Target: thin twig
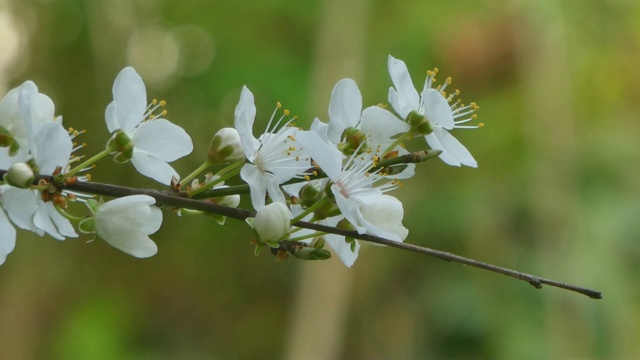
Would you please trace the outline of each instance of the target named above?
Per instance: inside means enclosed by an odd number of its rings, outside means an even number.
[[[456,255],[451,253],[406,243],[402,243],[366,234],[359,234],[354,231],[344,230],[319,224],[299,221],[292,225],[300,227],[353,238],[427,255],[447,261],[456,262],[508,276],[524,281],[538,289],[542,288],[543,284],[583,294],[593,299],[602,299],[602,292],[552,280],[482,262]],[[74,184],[64,186],[68,190],[77,191],[112,197],[120,197],[134,195],[147,195],[156,199],[157,205],[165,205],[177,208],[186,208],[216,214],[243,221],[248,218],[255,216],[254,212],[242,209],[228,207],[201,200],[197,200],[184,197],[183,193],[168,191],[164,192],[151,189],[140,189],[100,183],[79,181]],[[0,169],[0,178],[7,172]],[[38,176],[38,180],[46,177]]]

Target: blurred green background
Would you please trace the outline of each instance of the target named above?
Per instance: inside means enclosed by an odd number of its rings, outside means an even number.
[[[207,218],[178,217],[166,209],[163,227],[154,237],[161,251],[153,258],[139,261],[87,236],[61,242],[20,232],[16,249],[0,270],[0,359],[64,359],[363,358],[629,359],[640,353],[640,297],[637,276],[640,270],[639,122],[640,97],[640,3],[634,0],[406,1],[354,0],[299,1],[101,0],[0,0],[0,94],[30,78],[54,101],[67,126],[87,130],[85,155],[100,151],[108,138],[103,111],[111,99],[111,83],[121,68],[132,64],[146,80],[149,96],[167,100],[170,119],[193,135],[195,153],[173,164],[183,176],[200,164],[211,136],[222,126],[231,126],[240,90],[245,83],[255,94],[258,110],[256,133],[262,131],[277,101],[299,116],[298,125],[307,126],[316,115],[326,121],[331,87],[344,76],[357,79],[367,105],[385,102],[390,81],[385,67],[388,53],[405,61],[419,88],[426,70],[438,66],[442,79],[451,75],[465,102],[477,101],[484,129],[453,132],[474,154],[480,168],[451,168],[436,160],[418,166],[418,175],[393,194],[405,203],[405,224],[410,230],[408,241],[546,277],[602,290],[605,298],[599,301],[548,286],[539,291],[520,281],[394,249],[366,246],[352,270],[335,258],[326,262],[276,261],[267,253],[254,257],[247,225],[230,221],[224,228]],[[91,173],[94,180],[132,186],[159,188],[127,165],[115,166],[106,161]]]

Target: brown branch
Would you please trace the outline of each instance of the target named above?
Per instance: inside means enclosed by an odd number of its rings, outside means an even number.
[[[602,293],[598,291],[539,277],[525,273],[478,261],[442,251],[406,243],[402,243],[366,234],[360,234],[356,232],[308,222],[299,221],[292,225],[300,227],[353,238],[427,255],[447,261],[460,263],[518,279],[526,282],[538,289],[542,288],[543,284],[583,294],[593,299],[602,299]],[[132,195],[147,195],[153,197],[159,206],[164,205],[179,208],[186,208],[216,214],[243,221],[247,218],[255,216],[254,212],[242,209],[232,208],[201,200],[187,198],[181,193],[170,191],[161,191],[150,189],[141,189],[91,182],[78,182],[74,184],[65,186],[65,189],[112,197],[120,197]],[[7,172],[0,169],[0,178]],[[39,179],[47,177],[38,176]]]

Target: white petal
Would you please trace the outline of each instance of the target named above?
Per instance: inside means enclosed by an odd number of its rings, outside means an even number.
[[[253,158],[260,145],[259,141],[253,136],[253,125],[256,114],[256,108],[254,102],[254,97],[250,90],[245,86],[243,86],[240,97],[240,100],[235,110],[234,125],[240,136],[245,155],[249,161],[253,161]]]
[[[324,238],[327,244],[336,254],[344,264],[348,267],[352,267],[356,260],[358,256],[360,248],[360,245],[358,241],[355,241],[355,248],[353,252],[351,249],[351,245],[347,244],[344,237],[331,234],[326,234]],[[320,222],[325,225],[335,227],[339,221],[344,218],[341,216],[335,216],[337,217],[328,218]]]
[[[310,127],[310,130],[317,133],[323,141],[328,141],[327,134],[328,128],[328,124],[325,123],[321,121],[317,118],[315,118]]]
[[[375,204],[367,206],[361,206],[360,210],[363,217],[363,222],[367,228],[367,233],[377,236],[396,241],[404,241],[408,235],[408,231],[402,224],[404,213],[402,203],[397,199],[388,195],[382,195]]]
[[[349,127],[356,127],[360,121],[362,109],[362,97],[359,88],[354,80],[346,78],[339,81],[335,86],[333,90],[329,107],[329,115],[330,119],[328,131],[328,138],[331,142],[338,143],[345,129]]]
[[[399,96],[395,89],[391,87],[388,93],[388,99],[390,103],[393,108],[398,114],[402,119],[406,119],[411,111],[416,111],[420,110],[411,105],[403,98]]]
[[[337,147],[322,140],[317,133],[310,131],[300,131],[296,136],[296,141],[303,147],[303,151],[307,153],[320,167],[327,175],[330,179],[335,180],[340,176],[343,156]]]
[[[251,164],[244,164],[241,170],[240,175],[243,180],[249,185],[252,204],[255,210],[261,210],[265,205],[265,199],[268,185],[266,180],[263,175],[260,171],[255,165]]]
[[[43,232],[37,229],[33,221],[33,217],[37,209],[37,195],[33,190],[20,189],[12,187],[5,190],[1,193],[2,206],[6,209],[8,215],[12,222],[18,227],[26,230],[30,230],[36,232],[42,236]]]
[[[366,228],[362,226],[361,221],[360,223],[361,216],[358,204],[354,201],[346,197],[341,192],[341,188],[334,184],[331,187],[332,192],[334,195],[336,203],[342,214],[351,224],[359,234],[363,234],[366,232]]]
[[[117,120],[119,124],[118,128],[128,133],[134,129],[143,119],[147,106],[146,88],[142,79],[132,67],[125,67],[117,76],[113,85],[113,92],[114,102],[116,106]]]
[[[9,221],[3,210],[0,207],[0,265],[2,265],[6,260],[7,255],[11,253],[14,250],[16,241],[16,231]]]
[[[138,172],[159,182],[165,185],[170,185],[172,177],[180,178],[179,177],[178,173],[169,165],[164,161],[144,151],[134,147],[133,154],[131,162]]]
[[[362,114],[362,118],[361,129],[363,133],[371,136],[375,143],[393,142],[389,139],[398,134],[407,132],[410,128],[409,124],[408,124],[398,118],[387,110],[376,106],[372,106],[365,109]]]
[[[455,123],[451,109],[447,101],[440,92],[434,89],[425,89],[423,93],[424,111],[425,116],[429,122],[435,125],[439,125],[446,129],[450,130],[453,129]]]
[[[426,140],[433,149],[442,150],[443,152],[439,158],[449,165],[454,166],[459,166],[463,165],[471,167],[477,167],[477,163],[473,157],[466,148],[456,139],[444,129],[439,127],[434,127],[434,132],[426,136]]]
[[[407,68],[404,62],[401,60],[396,59],[389,55],[388,60],[388,69],[397,94],[397,103],[402,106],[403,111],[408,105],[415,110],[419,109],[420,100],[419,95],[412,82]],[[400,114],[400,109],[395,109],[402,117],[406,117],[407,114]]]
[[[117,130],[120,129],[120,124],[118,120],[117,109],[115,102],[111,102],[107,107],[105,111],[105,118],[107,126],[109,132],[112,133]]]
[[[355,240],[355,251],[351,251],[351,244],[347,244],[344,237],[339,236],[331,234],[328,234],[324,236],[326,242],[329,246],[336,254],[344,264],[344,265],[348,267],[352,267],[356,260],[358,256],[360,248],[359,242]]]
[[[40,202],[33,219],[35,225],[38,229],[42,230],[52,237],[58,240],[63,240],[66,238],[60,234],[57,229],[53,221],[49,215],[49,212],[45,203]]]
[[[34,148],[36,151],[36,163],[39,169],[39,173],[45,175],[51,175],[58,166],[65,168],[68,163],[73,147],[72,141],[68,133],[60,123],[51,122],[40,127],[39,131],[34,135]]]
[[[54,120],[55,108],[53,101],[46,95],[41,93],[35,93],[31,98],[31,120],[37,128],[40,125],[44,124],[49,123]]]
[[[162,219],[162,214],[159,209],[149,206],[155,202],[155,199],[145,195],[135,195],[117,199],[109,202],[100,207],[99,212],[95,215],[96,223],[96,234],[112,246],[132,256],[140,258],[144,258],[152,256],[157,253],[157,245],[147,236],[151,233],[158,229]]]
[[[45,205],[49,216],[52,221],[56,227],[59,234],[64,237],[76,237],[78,236],[74,228],[71,224],[69,220],[61,215],[55,208],[54,204],[48,201]]]
[[[0,101],[0,125],[10,132],[11,132],[13,136],[19,140],[21,146],[26,146],[27,130],[19,104],[19,98],[21,93],[34,94],[38,92],[38,87],[31,81],[27,81],[19,86],[9,91]]]
[[[153,155],[153,156],[166,162],[171,162],[187,155],[193,150],[193,144],[191,138],[181,127],[176,125],[165,119],[159,119],[146,121],[139,125],[135,131],[132,139],[134,147]]]

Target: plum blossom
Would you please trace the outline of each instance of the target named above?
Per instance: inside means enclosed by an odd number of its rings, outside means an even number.
[[[245,85],[241,91],[240,100],[235,110],[235,127],[240,136],[245,156],[248,161],[241,169],[240,176],[250,187],[251,198],[254,209],[259,210],[265,206],[265,198],[268,193],[274,202],[285,203],[285,197],[279,185],[295,177],[301,177],[310,166],[309,158],[301,151],[295,139],[300,130],[289,126],[290,121],[275,131],[284,117],[281,117],[271,130],[276,132],[269,131],[275,115],[275,110],[272,115],[266,130],[257,140],[253,135],[252,130],[256,114],[256,108],[254,102],[254,96]]]
[[[107,107],[105,114],[107,127],[110,132],[122,131],[132,141],[133,151],[130,160],[138,172],[163,184],[169,185],[173,177],[179,178],[177,172],[168,163],[174,161],[191,153],[193,146],[190,136],[180,127],[161,117],[167,114],[163,111],[158,117],[152,113],[165,103],[154,100],[148,106],[146,89],[142,79],[132,67],[126,67],[116,77],[113,87],[113,101]]]
[[[460,94],[457,90],[447,97],[444,91],[451,81],[449,77],[444,85],[433,88],[437,69],[429,72],[422,93],[418,93],[412,82],[405,63],[389,55],[388,60],[388,68],[394,86],[389,89],[389,101],[394,109],[401,117],[406,119],[411,112],[424,116],[431,126],[432,132],[424,137],[432,149],[443,151],[439,158],[449,165],[456,166],[462,166],[477,167],[477,162],[465,147],[447,131],[456,128],[477,128],[483,125],[471,126],[460,125],[476,118],[472,113],[478,109],[474,102],[469,105],[463,105],[459,100],[450,105],[454,97]],[[468,115],[472,115],[460,120],[456,120]]]
[[[155,204],[155,199],[146,195],[132,195],[113,200],[100,205],[94,215],[95,223],[95,233],[110,245],[132,256],[139,258],[146,258],[155,255],[158,250],[157,245],[147,236],[158,231],[161,225],[163,217],[160,209],[151,205]]]
[[[398,200],[383,193],[397,187],[393,182],[375,186],[383,177],[375,173],[369,172],[374,162],[373,155],[365,154],[358,156],[353,154],[343,166],[341,154],[338,149],[324,141],[314,132],[308,131],[298,134],[299,142],[305,145],[305,150],[321,168],[332,182],[331,190],[341,214],[355,229],[360,235],[365,233],[396,241],[403,241],[409,233],[401,224],[403,213],[402,205]],[[346,265],[351,266],[358,255],[343,253],[349,247],[337,242],[331,235],[326,238],[330,246],[335,250]],[[326,219],[327,225],[334,226],[339,222],[340,218]]]

